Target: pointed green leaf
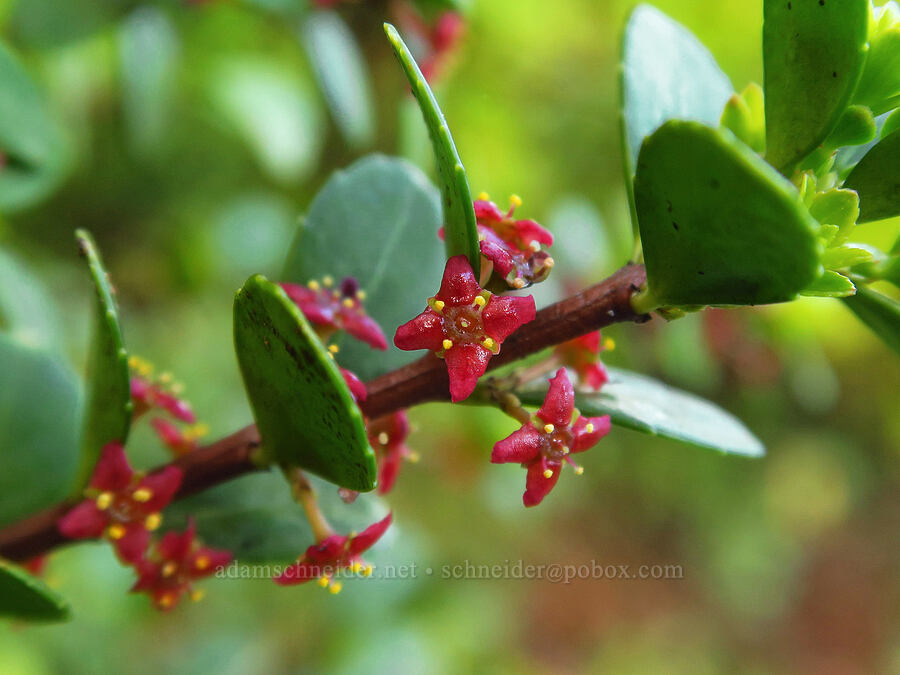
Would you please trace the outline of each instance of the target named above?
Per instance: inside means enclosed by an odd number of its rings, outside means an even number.
[[[257,275],[250,278],[236,294],[234,304],[234,332],[235,348],[244,382],[261,438],[265,458],[284,465],[300,467],[343,487],[359,491],[368,491],[375,487],[376,473],[374,453],[369,447],[362,416],[336,364],[301,312],[280,287]]]
[[[822,258],[822,264],[827,269],[840,269],[870,262],[873,258],[873,254],[871,250],[860,245],[852,245],[845,245],[828,248]]]
[[[81,256],[85,258],[93,282],[96,301],[94,328],[87,367],[87,405],[84,416],[81,458],[74,493],[79,494],[89,480],[103,446],[112,441],[126,442],[128,436],[133,405],[131,401],[128,356],[124,346],[113,288],[91,235],[83,230],[77,230],[76,235]]]
[[[757,84],[751,83],[739,94],[733,94],[729,99],[722,114],[721,125],[729,130],[757,153],[763,153],[765,149],[765,131],[764,102],[762,90]]]
[[[366,381],[418,358],[418,354],[402,351],[393,346],[391,338],[396,328],[421,311],[428,293],[439,287],[444,260],[443,249],[437,237],[441,213],[439,193],[418,168],[404,160],[376,155],[362,159],[332,176],[313,201],[308,214],[292,245],[285,264],[284,281],[303,283],[329,275],[338,281],[346,276],[355,277],[366,294],[365,308],[386,334],[388,352],[378,351],[350,337],[341,340],[340,363]]]
[[[863,223],[892,217],[900,215],[900,130],[896,130],[880,140],[859,162],[847,178],[843,186],[859,193],[860,205],[859,223]]]
[[[37,622],[52,622],[65,621],[71,618],[70,606],[60,595],[50,588],[41,580],[19,567],[0,559],[0,617]]]
[[[418,102],[432,141],[443,202],[443,215],[447,256],[466,255],[475,271],[480,269],[480,253],[473,202],[465,171],[446,121],[430,88],[409,50],[394,27],[386,23],[384,29],[409,82],[414,96]]]
[[[894,299],[872,290],[864,286],[860,286],[854,296],[841,299],[852,312],[883,340],[890,347],[900,354],[900,302]]]
[[[826,270],[823,275],[800,293],[802,296],[823,297],[845,297],[853,295],[856,291],[856,287],[850,279],[835,271]]]
[[[763,40],[767,151],[766,157],[774,165],[785,172],[812,151],[828,136],[843,114],[861,74],[867,48],[869,0],[765,0]]]
[[[635,183],[636,203],[645,258],[649,293],[657,305],[739,305],[790,301],[820,275],[818,227],[802,203],[795,188],[727,130],[717,130],[692,122],[670,121],[646,140],[639,158]]]
[[[350,146],[357,147],[370,143],[374,132],[373,105],[367,64],[351,31],[338,14],[332,11],[315,11],[308,16],[302,30],[303,42],[329,108],[339,130]]]
[[[28,73],[4,43],[0,41],[0,156],[3,160],[0,164],[0,212],[11,212],[29,206],[43,198],[59,184],[67,167],[68,151],[59,127],[52,118],[47,105]]]
[[[576,407],[586,416],[610,415],[612,423],[648,434],[669,438],[697,446],[753,457],[765,455],[764,446],[737,418],[710,402],[687,392],[670,387],[652,378],[618,369],[608,368],[610,379],[599,392],[576,392]],[[541,405],[548,387],[545,383],[541,388],[517,393],[523,402],[530,405]]]
[[[70,368],[52,355],[25,345],[4,334],[0,335],[0,440],[0,527],[41,509],[65,497],[71,488],[78,460],[78,434],[79,388],[77,378]]]

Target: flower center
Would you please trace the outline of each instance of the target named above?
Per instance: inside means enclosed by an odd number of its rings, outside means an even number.
[[[466,306],[446,307],[443,311],[443,325],[446,336],[455,344],[482,343],[485,338],[484,329],[480,309],[477,305],[464,305]]]
[[[541,451],[544,456],[549,460],[560,462],[564,460],[569,454],[573,445],[574,437],[569,427],[554,428],[550,433],[544,432],[544,442]]]

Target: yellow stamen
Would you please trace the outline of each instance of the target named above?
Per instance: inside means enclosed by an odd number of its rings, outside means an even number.
[[[442,343],[442,345],[443,349],[448,350],[452,348],[453,346],[453,342],[449,339],[444,339]]]
[[[555,426],[552,424],[548,423],[543,426],[545,433],[549,434],[554,432],[553,431],[555,430]]]
[[[177,598],[175,594],[170,592],[165,594],[159,598],[158,602],[159,606],[164,609],[168,609],[172,608],[175,604]]]
[[[167,561],[163,566],[161,572],[164,577],[170,577],[174,575],[177,570],[177,564],[172,561]]]
[[[124,537],[126,533],[126,528],[119,524],[113,524],[107,528],[107,534],[110,539],[114,540],[118,540]]]
[[[169,384],[173,379],[173,375],[167,371],[160,374],[158,379],[160,383],[165,384]]]
[[[490,199],[489,194],[483,191],[478,194],[477,199],[480,201],[489,201]]]
[[[329,579],[328,577],[323,575],[317,581],[318,586],[322,588],[326,588],[329,584]]]
[[[206,436],[209,432],[209,426],[204,423],[199,423],[187,429],[184,434],[187,439],[194,440]]]
[[[486,303],[486,299],[481,295],[477,295],[474,300],[474,304],[475,304],[480,307],[484,307]]]
[[[320,289],[320,284],[315,280],[310,280],[307,285],[310,290],[317,291]]]
[[[496,342],[492,338],[488,337],[481,343],[485,348],[492,351],[497,347]]]
[[[544,266],[548,268],[550,268],[554,267],[555,263],[554,259],[552,257],[548,257],[544,262]]]
[[[151,490],[147,488],[139,488],[132,493],[132,497],[135,501],[143,503],[147,502],[154,496]]]
[[[515,208],[521,207],[523,202],[520,196],[516,194],[512,194],[509,199],[510,205]]]
[[[362,565],[359,561],[354,561],[350,566],[350,571],[354,573],[356,573],[360,572],[363,566]]]
[[[545,469],[547,470],[544,470],[543,475],[545,479],[551,479],[553,475],[553,471],[549,469]]]
[[[521,278],[515,278],[513,282],[512,283],[512,287],[518,289],[524,288],[526,284],[525,285],[525,281]]]
[[[584,469],[582,466],[578,466],[574,468],[574,473],[579,476],[583,474],[584,473]]]
[[[373,568],[374,569],[372,565],[367,565],[362,568],[361,572],[362,576],[367,578],[370,577],[373,572]]]
[[[354,302],[351,298],[345,298],[342,302],[343,306],[349,308],[353,308],[355,303]]]
[[[96,499],[95,503],[98,509],[104,510],[110,507],[113,501],[113,494],[109,492],[102,492]]]
[[[608,337],[603,340],[603,347],[605,351],[612,351],[615,349],[616,345],[615,341],[611,338]]]
[[[570,449],[566,446],[562,446],[561,451],[563,455],[567,455],[570,453]]]
[[[328,350],[333,354],[337,354],[339,351],[339,346],[334,344],[328,346]]]
[[[364,290],[361,290],[357,291],[356,296],[359,301],[363,301],[367,298],[367,294]]]
[[[339,582],[335,582],[328,589],[331,594],[335,595],[339,593],[341,593],[340,592],[342,588],[342,584]]]
[[[379,433],[377,438],[379,443],[382,445],[387,445],[389,441],[389,436],[385,431],[384,433],[383,431]]]
[[[209,558],[204,555],[200,555],[202,556],[197,557],[194,563],[195,568],[198,570],[204,570],[208,568],[211,562]]]
[[[184,390],[184,385],[179,382],[174,382],[169,388],[170,392],[176,396],[181,394]]]
[[[594,432],[594,426],[591,422],[585,425],[584,431],[589,434],[590,434]]]
[[[332,277],[328,275],[327,274],[324,278],[323,276],[322,282],[324,286],[328,287],[332,286],[334,282]]]
[[[434,310],[437,312],[441,312],[443,310],[445,306],[445,302],[440,300],[435,300],[432,305]]]
[[[191,592],[190,597],[191,601],[198,602],[204,598],[206,594],[204,590],[200,589],[196,589]]]
[[[162,522],[162,516],[158,513],[152,513],[146,517],[144,522],[145,528],[149,531],[153,531],[159,528]]]
[[[412,463],[417,463],[419,462],[421,458],[419,453],[414,451],[411,451],[407,457],[407,460]]]

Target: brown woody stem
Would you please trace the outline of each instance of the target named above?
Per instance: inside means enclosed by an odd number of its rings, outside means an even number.
[[[504,342],[500,353],[489,361],[490,370],[614,323],[647,321],[650,317],[634,312],[630,297],[646,282],[643,265],[628,264],[604,281],[539,311],[534,320],[521,328]],[[188,496],[262,468],[252,460],[260,442],[256,427],[250,425],[218,441],[179,458],[172,463],[182,469],[185,477],[175,499]],[[416,361],[367,383],[368,397],[361,407],[367,417],[373,418],[426,402],[449,399],[449,383],[444,361],[429,354]],[[66,500],[0,530],[0,556],[11,560],[24,561],[70,542],[59,533],[56,522],[75,502]]]

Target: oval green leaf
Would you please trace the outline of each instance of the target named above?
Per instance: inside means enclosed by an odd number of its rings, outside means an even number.
[[[236,294],[234,304],[234,341],[242,376],[262,441],[264,458],[287,466],[298,466],[343,487],[359,491],[369,491],[375,487],[376,475],[375,456],[368,443],[362,415],[334,361],[298,308],[278,286],[256,274]]]
[[[76,233],[80,256],[85,257],[93,284],[96,301],[93,334],[88,360],[86,383],[87,398],[82,433],[81,458],[73,494],[79,494],[88,482],[103,446],[112,441],[126,442],[128,436],[133,406],[130,394],[130,377],[127,353],[124,346],[113,288],[91,234],[79,229]]]
[[[694,122],[669,121],[645,141],[639,157],[635,185],[636,205],[647,271],[649,293],[656,305],[745,305],[789,301],[821,275],[819,244],[815,235],[818,227],[792,185],[727,130],[716,130]]]
[[[844,187],[854,190],[859,194],[860,204],[859,223],[875,221],[900,215],[900,128],[885,136],[866,153],[846,179]]]
[[[610,415],[612,423],[644,433],[676,440],[692,445],[750,457],[758,457],[765,454],[765,447],[737,418],[711,402],[684,391],[673,388],[650,377],[614,368],[608,368],[610,379],[599,392],[576,392],[576,407],[586,416]],[[547,390],[546,382],[541,388],[517,393],[522,401],[529,405],[541,405]]]
[[[70,607],[62,597],[40,580],[19,567],[0,559],[0,617],[37,622],[52,622],[65,621],[72,617]]]
[[[854,296],[841,299],[851,311],[890,347],[900,354],[900,302],[861,285]]]
[[[444,116],[431,89],[397,30],[391,24],[385,23],[384,28],[396,56],[410,84],[412,92],[418,103],[430,135],[435,156],[443,204],[443,221],[445,229],[445,244],[448,258],[457,255],[466,255],[475,271],[480,269],[480,251],[473,202],[465,171]]]
[[[58,345],[60,333],[60,325],[57,308],[41,282],[24,263],[11,253],[0,249],[0,331],[4,332],[23,344],[34,347],[52,348]]]
[[[765,0],[763,40],[765,105],[766,113],[767,159],[780,170],[787,172],[801,159],[811,152],[828,136],[843,114],[861,74],[867,49],[869,0]]]
[[[419,356],[395,348],[390,338],[395,328],[422,311],[428,290],[439,287],[444,258],[437,234],[441,219],[440,194],[420,170],[405,160],[375,155],[362,159],[332,176],[314,200],[289,252],[284,273],[285,281],[303,282],[329,275],[338,280],[346,276],[353,276],[367,294],[366,309],[387,335],[389,346],[387,352],[378,351],[350,337],[341,341],[340,363],[366,380],[410,362]]]

